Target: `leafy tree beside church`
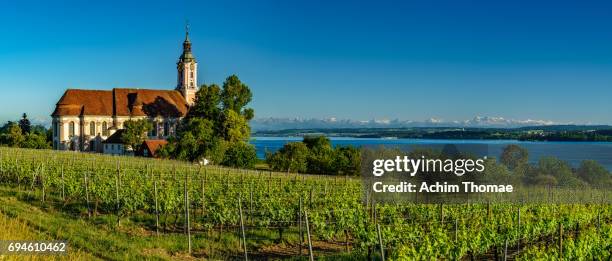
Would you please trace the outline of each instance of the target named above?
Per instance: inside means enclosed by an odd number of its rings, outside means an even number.
[[[240,81],[236,75],[230,75],[223,84],[222,88],[215,84],[207,85],[202,85],[196,93],[194,102],[186,116],[181,122],[175,137],[170,138],[168,144],[159,150],[158,155],[165,157],[191,161],[198,161],[204,158],[216,164],[221,164],[234,167],[253,167],[256,160],[254,147],[248,143],[250,136],[250,129],[249,122],[254,116],[254,109],[246,107],[252,101],[252,93],[248,86]]]

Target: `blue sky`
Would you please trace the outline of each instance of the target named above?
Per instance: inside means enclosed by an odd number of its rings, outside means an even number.
[[[184,36],[184,19],[189,18],[194,52],[199,61],[200,83],[221,83],[226,76],[235,73],[253,89],[254,97],[253,106],[257,117],[294,117],[422,120],[434,117],[449,120],[462,120],[482,115],[519,119],[534,119],[582,123],[612,124],[612,1],[258,1],[89,1],[59,2],[11,1],[0,3],[0,121],[15,119],[24,111],[34,118],[46,119],[66,88],[105,89],[124,87],[167,89],[176,86],[175,66]]]

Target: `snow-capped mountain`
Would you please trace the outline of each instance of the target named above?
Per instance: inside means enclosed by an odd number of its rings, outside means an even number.
[[[276,118],[272,117],[264,118],[256,118],[251,121],[251,126],[253,130],[271,130],[294,129],[331,128],[391,128],[414,127],[486,127],[509,128],[529,126],[539,126],[561,124],[547,120],[538,120],[528,119],[524,120],[506,119],[502,117],[478,116],[471,119],[460,121],[456,120],[452,121],[436,118],[432,118],[421,121],[417,121],[393,119],[352,120],[350,119],[338,119],[334,117],[322,119],[312,118]],[[562,123],[566,125],[572,123]]]

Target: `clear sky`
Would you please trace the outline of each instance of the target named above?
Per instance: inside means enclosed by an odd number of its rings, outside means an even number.
[[[253,89],[256,117],[293,117],[424,120],[432,117],[453,120],[469,119],[477,115],[583,123],[612,123],[612,1],[424,1],[278,1],[3,1],[0,6],[0,120],[17,119],[23,111],[33,118],[47,119],[66,88],[105,89],[124,87],[168,89],[176,85],[176,63],[184,36],[185,19],[189,18],[194,53],[198,59],[200,83],[221,83],[226,76],[235,73]]]

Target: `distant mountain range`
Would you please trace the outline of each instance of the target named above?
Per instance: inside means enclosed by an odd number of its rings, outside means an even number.
[[[570,122],[563,123],[546,120],[535,120],[529,119],[525,120],[507,119],[500,117],[478,116],[471,119],[460,121],[449,121],[433,118],[422,121],[398,120],[400,119],[388,120],[384,119],[360,120],[329,118],[322,119],[312,118],[277,118],[273,117],[263,118],[256,118],[250,121],[252,131],[269,131],[307,129],[355,129],[359,128],[363,129],[372,128],[436,128],[440,127],[457,128],[498,128],[502,129],[509,128],[535,129],[555,131],[564,130],[568,131],[572,130],[605,129],[612,129],[611,125],[577,124]],[[34,117],[29,119],[33,125],[41,125],[49,129],[51,123],[50,118],[38,117]]]
[[[472,119],[461,121],[447,121],[433,118],[423,121],[397,120],[399,119],[389,120],[370,120],[364,121],[345,119],[329,118],[325,119],[307,118],[256,118],[251,121],[251,128],[255,131],[294,129],[314,129],[337,128],[399,128],[422,127],[453,127],[476,128],[515,128],[533,126],[573,125],[573,123],[561,123],[545,120],[534,120],[530,119],[524,120],[507,119],[500,117],[477,116]]]

